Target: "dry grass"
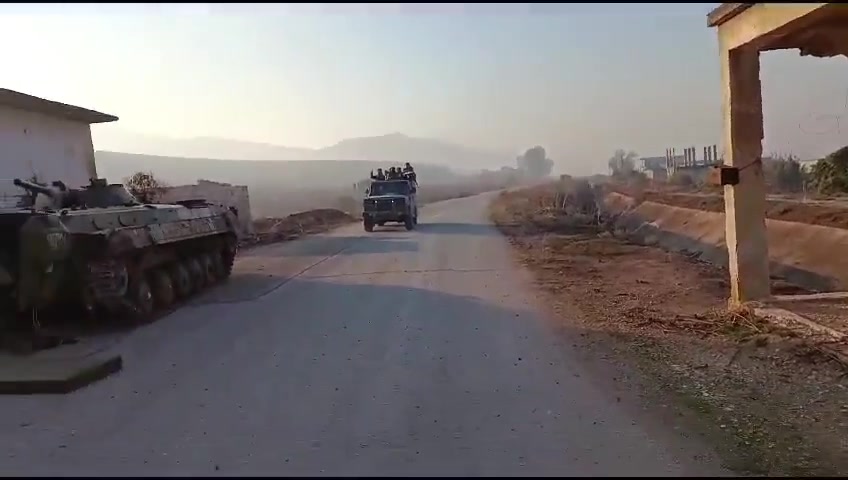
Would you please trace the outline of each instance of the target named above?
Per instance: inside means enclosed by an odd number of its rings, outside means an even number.
[[[822,198],[814,200],[804,201],[798,196],[786,196],[779,198],[772,195],[767,201],[766,217],[770,219],[848,229],[848,201],[845,197],[833,198]],[[646,189],[639,189],[621,185],[608,184],[607,189],[638,199],[640,201],[649,201],[679,207],[716,212],[724,212],[724,199],[721,190],[705,189],[698,192],[684,191],[669,185],[656,184]]]
[[[730,313],[725,308],[728,289],[726,272],[682,255],[627,243],[611,235],[596,219],[567,216],[554,207],[555,185],[502,194],[492,203],[491,216],[511,241],[519,258],[535,273],[536,280],[563,324],[596,333],[622,363],[636,368],[647,382],[650,395],[663,403],[672,401],[693,418],[693,427],[711,439],[728,464],[739,472],[781,475],[848,473],[848,399],[848,384],[840,367],[799,332],[776,326],[745,311]]]

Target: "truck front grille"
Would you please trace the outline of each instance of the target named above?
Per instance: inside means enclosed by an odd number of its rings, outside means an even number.
[[[366,211],[379,212],[384,212],[391,211],[396,209],[400,209],[404,206],[403,200],[399,199],[377,199],[373,200],[369,200],[366,204]]]

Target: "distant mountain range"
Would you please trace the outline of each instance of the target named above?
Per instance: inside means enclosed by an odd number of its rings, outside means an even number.
[[[211,137],[178,139],[110,130],[95,133],[95,145],[102,150],[171,157],[213,159],[271,161],[357,160],[386,163],[406,162],[447,166],[456,171],[477,171],[481,169],[497,169],[506,165],[514,166],[514,155],[471,148],[439,140],[412,137],[399,133],[394,133],[380,136],[345,139],[331,146],[317,149],[300,148]]]
[[[336,189],[346,189],[356,182],[368,177],[370,170],[386,166],[387,162],[357,160],[286,161],[229,160],[147,155],[105,151],[95,151],[95,157],[99,176],[114,182],[118,182],[138,171],[152,171],[157,178],[171,185],[192,184],[201,179],[216,181],[248,186],[252,191],[257,189],[266,190],[283,189],[290,191],[331,188]],[[420,181],[432,184],[444,184],[459,180],[463,175],[445,166],[422,163],[413,163]]]

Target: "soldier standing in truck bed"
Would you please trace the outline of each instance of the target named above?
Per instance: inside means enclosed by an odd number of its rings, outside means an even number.
[[[406,162],[403,168],[402,172],[403,176],[417,183],[417,176],[413,168],[409,162]]]
[[[382,168],[378,168],[376,173],[375,175],[372,169],[371,174],[371,179],[374,180],[385,180],[386,178],[385,174],[383,172]]]

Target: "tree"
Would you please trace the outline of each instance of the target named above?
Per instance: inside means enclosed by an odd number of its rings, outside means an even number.
[[[168,186],[154,177],[153,172],[146,172],[140,171],[135,173],[131,176],[124,179],[124,183],[130,193],[143,203],[154,203],[161,191]]]
[[[798,159],[791,155],[785,157],[775,155],[769,163],[764,163],[763,168],[766,181],[776,187],[779,191],[788,192],[799,192],[804,189],[804,172],[801,168],[801,164]]]
[[[810,182],[815,189],[819,192],[825,194],[843,193],[848,192],[848,145],[832,153],[815,163],[810,172]]]
[[[518,156],[516,160],[518,169],[527,176],[533,178],[538,178],[547,177],[551,173],[553,166],[553,161],[546,156],[546,152],[544,148],[540,146],[535,146],[525,151],[523,155]]]
[[[613,177],[620,177],[624,178],[630,176],[636,172],[636,161],[638,157],[637,153],[633,151],[626,152],[622,149],[618,149],[608,161],[609,168]]]

